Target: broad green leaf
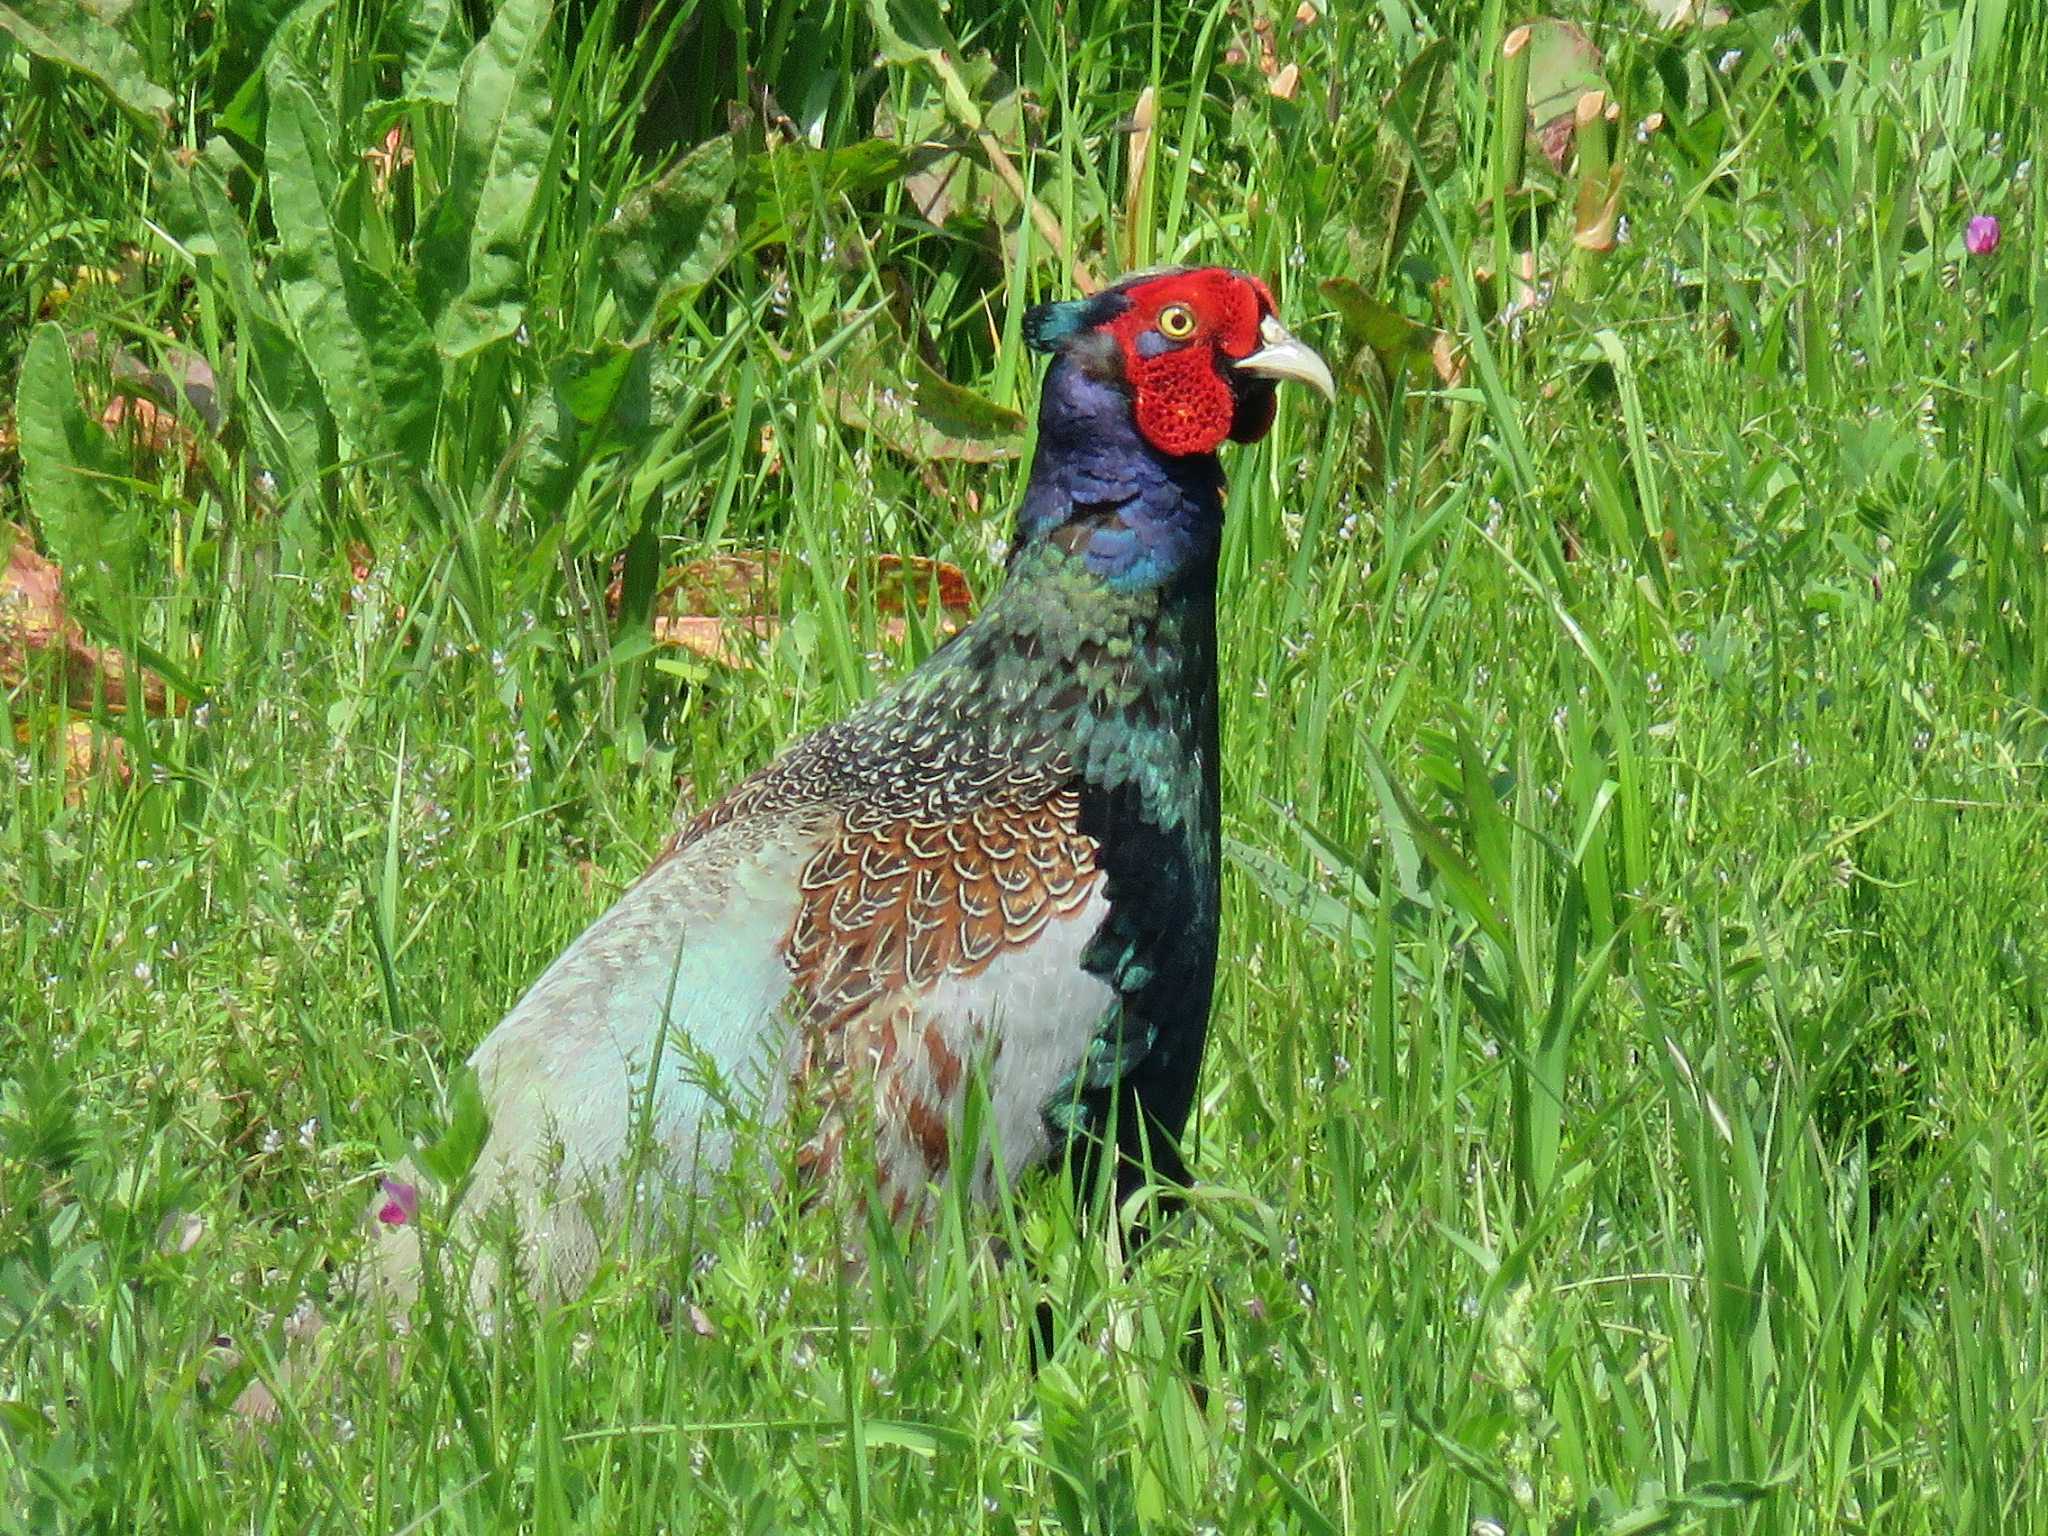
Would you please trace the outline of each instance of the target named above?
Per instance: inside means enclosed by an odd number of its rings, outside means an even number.
[[[964,219],[1003,224],[1015,216],[1019,205],[1010,187],[986,165],[986,155],[972,135],[964,134],[946,109],[943,91],[926,80],[911,78],[897,95],[903,100],[886,100],[876,108],[875,136],[906,147],[913,159],[904,176],[904,185],[920,215],[936,225]],[[980,108],[983,129],[1018,159],[1025,155],[1025,92],[985,51],[970,55],[959,64],[963,83]]]
[[[1462,365],[1449,334],[1417,322],[1367,292],[1361,285],[1347,278],[1330,278],[1319,284],[1320,291],[1337,309],[1349,339],[1371,350],[1391,380],[1405,373],[1422,380],[1433,376],[1445,383],[1455,383],[1462,374]]]
[[[421,297],[442,354],[452,359],[463,358],[516,332],[523,316],[527,239],[550,145],[547,36],[551,11],[548,0],[505,0],[490,29],[463,65],[455,115],[455,144],[447,186],[419,243]]]
[[[560,509],[585,469],[603,457],[644,437],[650,423],[650,350],[645,344],[630,346],[607,342],[594,349],[572,353],[556,365],[549,392],[536,402],[529,417],[517,480],[529,504],[540,508]]]
[[[1726,24],[1732,15],[1728,7],[1713,0],[1639,0],[1643,7],[1660,28],[1675,30],[1690,26],[1712,28]]]
[[[896,182],[918,163],[917,156],[902,146],[877,138],[838,148],[819,150],[786,145],[771,153],[748,156],[741,170],[739,204],[746,212],[741,224],[741,250],[788,242],[802,225],[806,214],[845,198],[856,198]]]
[[[141,55],[107,21],[73,0],[17,0],[11,4],[0,4],[0,30],[9,33],[26,52],[90,80],[153,135],[161,135],[176,104],[172,96],[148,77]]]
[[[1366,271],[1370,287],[1383,288],[1397,267],[1412,224],[1422,205],[1423,172],[1430,184],[1442,186],[1455,167],[1460,142],[1451,86],[1455,53],[1448,40],[1439,39],[1426,45],[1411,59],[1384,104],[1377,153],[1378,190],[1367,205],[1377,222],[1368,232],[1372,257]]]
[[[364,263],[334,219],[340,180],[331,154],[335,127],[324,107],[286,66],[272,69],[267,163],[272,205],[281,241],[277,267],[284,307],[301,333],[307,356],[337,420],[359,451],[391,451],[411,470],[428,468],[442,381],[439,360],[417,308],[391,278]]]
[[[408,100],[454,106],[458,97],[463,63],[470,43],[458,7],[449,0],[415,0],[402,19],[404,60],[403,95]]]
[[[227,0],[223,10],[224,71],[255,54],[239,86],[211,124],[216,134],[234,136],[254,146],[266,141],[267,82],[273,62],[281,58],[300,62],[303,67],[318,70],[313,51],[317,26],[338,1],[334,0]]]
[[[130,602],[142,531],[139,519],[117,488],[129,473],[114,444],[79,405],[68,342],[60,326],[48,321],[35,330],[20,375],[16,409],[24,483],[30,509],[41,527],[47,551],[63,568],[71,591],[111,616]]]
[[[1581,97],[1589,91],[1607,91],[1601,52],[1577,24],[1551,18],[1540,18],[1530,22],[1528,101],[1529,120],[1533,131],[1574,111]]]
[[[940,84],[948,111],[958,123],[972,131],[982,127],[982,114],[956,62],[960,47],[946,24],[938,0],[868,0],[883,57],[892,64],[921,66],[931,71]]]
[[[270,471],[284,494],[309,492],[317,480],[330,418],[315,377],[273,294],[261,284],[248,243],[243,215],[230,203],[225,187],[210,167],[202,164],[170,171],[163,182],[174,205],[191,207],[187,249],[204,263],[202,270],[225,294],[226,307],[233,313],[249,380],[237,415],[256,448],[259,469]]]
[[[643,336],[661,310],[687,301],[713,279],[734,254],[738,245],[736,214],[732,200],[737,164],[731,136],[721,136],[696,147],[686,158],[654,182],[633,195],[599,233],[599,249],[628,338]]]
[[[976,463],[1004,462],[1019,456],[1025,417],[951,381],[932,368],[893,324],[881,321],[867,334],[864,345],[850,350],[829,392],[842,422],[872,433],[887,446],[916,463],[947,459]]]
[[[465,1065],[454,1074],[449,1089],[448,1118],[439,1136],[432,1143],[421,1145],[415,1155],[416,1164],[446,1190],[460,1189],[472,1171],[488,1136],[490,1121],[474,1071]]]

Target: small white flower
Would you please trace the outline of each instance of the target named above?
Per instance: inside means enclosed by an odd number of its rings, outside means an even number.
[[[320,1119],[316,1116],[307,1118],[298,1128],[298,1141],[303,1149],[310,1152],[315,1149],[321,1125]]]
[[[1724,53],[1717,62],[1716,67],[1718,72],[1725,76],[1731,74],[1740,64],[1742,57],[1742,51],[1738,49],[1731,49]]]
[[[274,1155],[281,1150],[283,1143],[283,1136],[280,1130],[272,1126],[264,1134],[259,1143],[259,1151],[265,1155]]]

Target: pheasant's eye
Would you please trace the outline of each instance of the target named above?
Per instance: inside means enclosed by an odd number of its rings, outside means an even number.
[[[1193,311],[1185,304],[1175,303],[1165,307],[1160,311],[1156,321],[1156,329],[1169,340],[1183,340],[1194,334],[1197,324]]]

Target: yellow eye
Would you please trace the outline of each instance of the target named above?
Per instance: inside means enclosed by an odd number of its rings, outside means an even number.
[[[1185,304],[1175,303],[1164,307],[1156,318],[1156,329],[1169,340],[1184,340],[1195,332],[1197,324],[1193,311]]]

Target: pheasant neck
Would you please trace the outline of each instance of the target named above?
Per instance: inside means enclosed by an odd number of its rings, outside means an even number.
[[[1040,411],[1038,440],[1012,552],[1012,565],[1034,542],[1055,542],[1083,557],[1089,569],[1115,590],[1130,591],[1169,587],[1205,574],[1211,587],[1222,534],[1224,478],[1215,454],[1171,455],[1158,450],[1139,430],[1118,368],[1092,352],[1076,351],[1057,358],[1047,373]]]
[[[1067,763],[1085,790],[1152,826],[1180,837],[1214,840],[1218,722],[1215,595],[1225,482],[1214,455],[1167,456],[1144,441],[1132,423],[1129,397],[1089,354],[1069,352],[1048,370],[1037,449],[1003,586],[980,615],[882,707],[972,739],[995,761]]]
[[[1127,586],[1103,571],[1094,538],[1070,538],[1071,522],[1038,539],[1024,539],[1012,556],[1007,583],[952,649],[953,694],[995,751],[1013,755],[1056,754],[1067,759],[1084,785],[1129,801],[1131,811],[1158,827],[1192,833],[1215,822],[1218,731],[1214,559],[1184,563],[1165,580]]]

